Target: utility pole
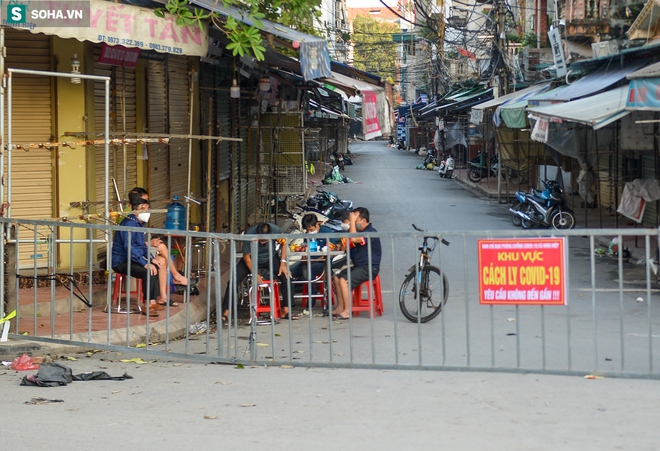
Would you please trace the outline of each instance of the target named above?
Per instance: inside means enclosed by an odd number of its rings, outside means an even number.
[[[411,54],[409,68],[408,67],[410,86],[409,84],[408,97],[408,101],[411,105],[415,100],[415,89],[414,85],[415,75],[414,73],[415,69],[415,46],[414,31],[414,27],[411,20],[410,27],[410,52]]]
[[[501,64],[498,70],[498,80],[500,91],[500,95],[506,95],[508,92],[508,68],[506,63],[508,55],[507,54],[506,21],[506,0],[498,0],[497,6],[498,20],[498,34],[495,40],[501,59]]]

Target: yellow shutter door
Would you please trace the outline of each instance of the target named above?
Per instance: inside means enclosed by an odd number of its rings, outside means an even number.
[[[31,149],[30,151],[16,150],[12,151],[12,185],[11,216],[15,218],[38,219],[51,219],[55,216],[53,212],[53,161],[55,149]],[[40,76],[14,75],[13,79],[12,94],[12,124],[11,131],[13,144],[24,144],[52,141],[51,95],[52,77]],[[51,70],[50,59],[51,52],[50,37],[19,30],[5,29],[5,42],[7,50],[6,68],[16,68],[47,71]],[[48,234],[48,230],[37,230],[37,244],[36,251],[33,243],[19,243],[19,267],[33,267],[36,259],[38,268],[47,266],[48,248],[42,241]],[[21,228],[18,236],[22,239],[34,239],[34,229]]]

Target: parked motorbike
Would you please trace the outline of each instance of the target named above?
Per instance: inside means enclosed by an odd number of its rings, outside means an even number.
[[[575,219],[574,212],[568,207],[567,207],[563,191],[556,181],[549,181],[547,180],[543,182],[545,186],[545,190],[539,194],[538,192],[526,193],[520,191],[516,192],[516,196],[520,204],[514,207],[510,208],[510,212],[521,218],[521,225],[524,229],[528,229],[534,226],[547,227],[551,226],[557,230],[566,229],[572,229],[575,225]]]
[[[449,152],[445,158],[441,162],[438,170],[440,177],[447,178],[453,178],[453,173],[455,164],[453,156]]]
[[[561,195],[561,190],[557,183],[547,183],[543,191],[539,191],[534,188],[528,193],[521,191],[516,191],[516,199],[510,209],[512,212],[512,222],[515,227],[521,227],[523,218],[516,213],[522,208],[527,206],[524,199],[528,196],[532,196],[542,203],[550,200],[553,193],[557,196]]]
[[[345,166],[344,157],[344,155],[336,150],[330,155],[330,159],[333,166],[339,166],[339,170],[344,170]]]
[[[312,197],[308,198],[305,205],[300,205],[301,209],[305,211],[318,212],[326,216],[330,219],[338,219],[347,211],[352,211],[353,206],[353,202],[349,200],[340,200],[338,196],[334,193],[326,190],[318,189],[316,194]]]
[[[470,165],[467,174],[469,180],[475,183],[479,182],[482,178],[493,177],[497,177],[499,164],[497,155],[495,154],[490,157],[490,161],[488,165],[486,163],[486,153],[480,150],[478,156],[470,161]]]

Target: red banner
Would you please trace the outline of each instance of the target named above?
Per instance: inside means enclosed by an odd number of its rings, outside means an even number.
[[[478,240],[479,294],[481,304],[557,305],[566,305],[565,250],[565,238],[533,238],[531,239],[488,239]]]
[[[363,89],[361,93],[363,98],[362,108],[364,133],[364,139],[367,140],[375,138],[382,135],[378,119],[377,95],[372,91]]]

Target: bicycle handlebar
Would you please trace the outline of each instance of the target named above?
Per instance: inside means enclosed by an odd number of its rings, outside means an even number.
[[[423,238],[427,239],[430,238],[436,240],[436,241],[440,240],[444,245],[449,246],[450,243],[446,240],[442,238],[438,237],[430,236],[426,236]],[[424,232],[427,231],[419,228],[414,224],[412,224],[412,227],[416,230],[422,232]]]

